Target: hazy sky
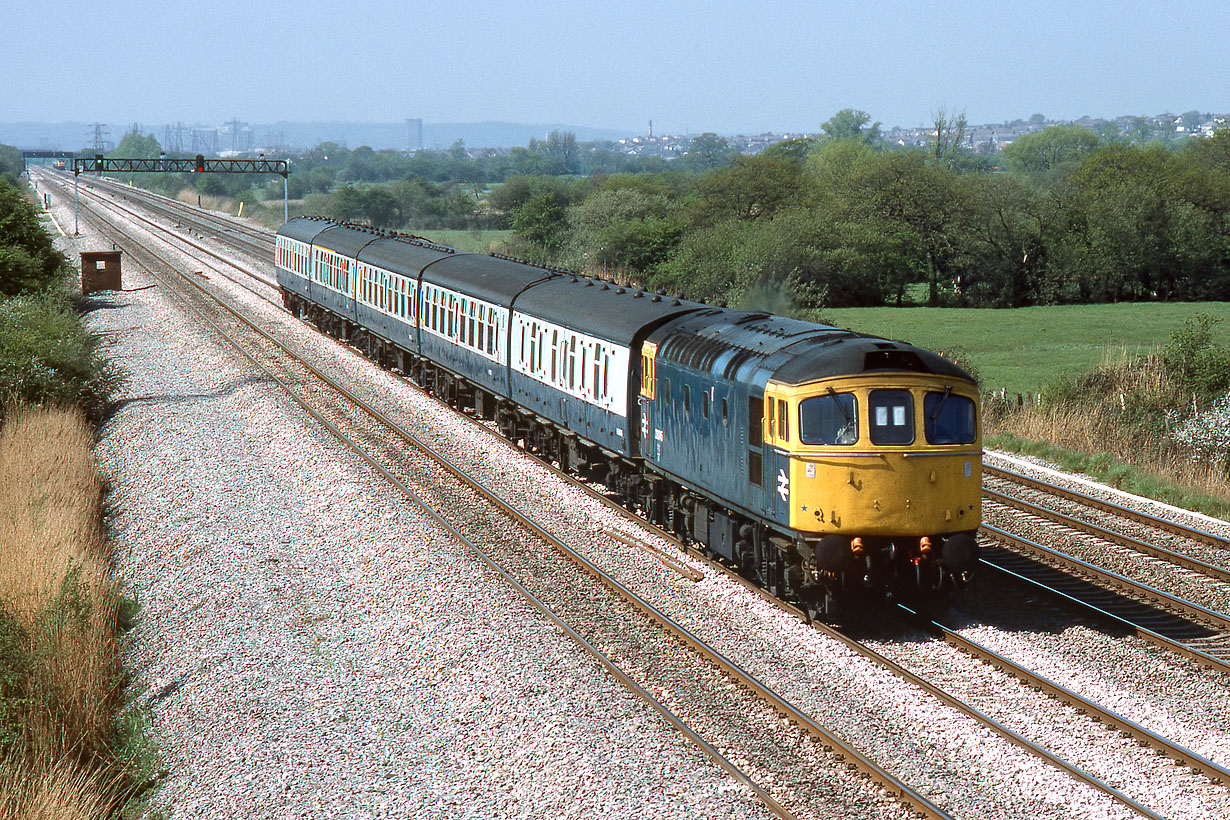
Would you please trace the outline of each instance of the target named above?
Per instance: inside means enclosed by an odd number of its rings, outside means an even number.
[[[1230,0],[959,0],[892,2],[830,0],[715,3],[695,0],[517,0],[234,2],[47,0],[15,3],[5,9],[5,45],[0,54],[0,121],[75,121],[139,122],[152,131],[169,122],[214,123],[235,117],[252,122],[348,120],[394,122],[417,116],[429,122],[513,121],[618,128],[641,134],[652,117],[655,132],[813,131],[838,108],[862,108],[886,126],[923,124],[941,104],[976,123],[1009,120],[1039,112],[1052,118],[1230,110]]]

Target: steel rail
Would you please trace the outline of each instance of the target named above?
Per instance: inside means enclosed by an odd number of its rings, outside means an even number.
[[[948,643],[974,657],[1008,674],[1087,715],[1109,727],[1118,730],[1163,753],[1181,765],[1185,765],[1219,783],[1230,783],[1230,770],[1154,732],[1109,708],[1093,702],[1036,671],[1028,669],[990,648],[958,633],[938,620],[928,618],[899,603],[899,607],[925,623]]]
[[[272,232],[251,226],[168,197],[146,189],[103,178],[94,178],[84,184],[85,189],[96,187],[108,192],[136,200],[148,208],[168,217],[188,216],[201,227],[216,229],[240,239],[253,247],[260,245],[259,250],[271,252],[275,244]]]
[[[1205,562],[1190,556],[1167,549],[1074,517],[1041,506],[1027,500],[1012,496],[984,486],[983,496],[1001,504],[1097,537],[1110,542],[1135,550],[1200,573],[1220,581],[1230,581],[1230,569]]]
[[[1101,510],[1108,513],[1210,545],[1230,550],[1230,541],[1220,536],[1192,527],[1142,512],[1074,490],[1059,486],[1049,482],[1009,470],[988,465],[983,463],[983,474],[1028,486],[1041,491]]]
[[[982,564],[992,570],[1045,592],[1091,612],[1099,617],[1107,619],[1124,627],[1141,639],[1186,658],[1224,673],[1230,673],[1230,661],[1202,650],[1192,645],[1160,633],[1101,607],[1089,601],[1069,594],[1035,579],[994,563],[982,559]]]
[[[311,365],[199,283],[180,276],[240,322],[296,360],[297,364],[315,375],[357,407],[382,423],[552,547],[556,548],[653,621],[812,735],[888,789],[899,801],[928,819],[951,820],[950,815],[834,734],[716,650],[580,554],[404,428]],[[239,344],[231,335],[193,306],[189,305],[219,334],[290,394],[292,398],[337,438],[375,468],[386,480],[390,481],[510,581],[585,646],[586,650],[605,659],[601,652],[587,643],[514,579],[491,557],[457,530],[362,447],[349,438]],[[760,796],[773,813],[786,819],[794,817],[748,776],[645,691],[646,700],[725,769]],[[150,249],[144,249],[174,270],[175,264]],[[619,679],[641,689],[621,671]],[[614,662],[606,658],[604,665],[616,670]],[[170,286],[169,282],[150,270],[151,274]]]
[[[150,220],[129,208],[114,202],[108,202],[95,192],[87,191],[88,197],[94,197],[95,201],[128,215],[133,220],[143,223],[153,231],[169,237],[192,248],[224,265],[237,269],[264,287],[276,292],[279,287],[277,283],[266,278],[246,267],[213,251],[189,238],[177,233],[171,229]],[[279,309],[284,310],[279,300],[272,299],[267,295],[259,292],[249,284],[206,262],[216,273]],[[163,237],[164,242],[171,243]]]
[[[1140,815],[1155,820],[1164,820],[1162,817],[1091,773],[1049,751],[992,718],[971,705],[851,637],[834,627],[816,621],[815,627],[857,653],[874,661],[888,671],[922,689],[960,713],[975,720],[1006,740],[1047,763],[1066,772],[1074,778],[1100,791]]]
[[[130,250],[129,255],[170,290],[187,308],[195,313],[223,339],[280,387],[302,408],[344,445],[365,461],[386,480],[410,499],[460,543],[474,551],[483,561],[514,587],[521,596],[563,630],[587,652],[596,659],[623,685],[658,713],[733,777],[756,794],[772,813],[783,820],[798,820],[796,815],[788,811],[737,765],[731,761],[620,668],[606,655],[555,614],[548,606],[517,580],[490,554],[462,533],[417,493],[394,475],[361,445],[354,441],[303,398],[284,380],[267,367],[235,338],[177,291],[170,281],[145,264]],[[259,331],[268,341],[277,342],[218,299],[217,303],[250,328]],[[148,248],[141,248],[170,268],[176,269],[175,263]],[[180,274],[183,280],[199,288],[207,297],[218,298],[198,284]],[[125,234],[130,241],[141,247],[135,238]],[[123,233],[122,229],[112,225],[111,229]],[[289,355],[295,355],[279,344]],[[331,386],[339,386],[326,379]]]
[[[983,524],[980,530],[992,538],[1007,542],[1026,551],[1053,561],[1065,569],[1091,576],[1101,583],[1125,591],[1151,604],[1170,608],[1197,622],[1211,623],[1223,631],[1230,631],[1230,616],[1195,603],[1094,565],[1070,555],[988,524]]]

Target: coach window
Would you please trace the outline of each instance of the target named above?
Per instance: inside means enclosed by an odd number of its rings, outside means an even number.
[[[766,396],[764,406],[764,415],[768,422],[768,438],[772,439],[776,437],[776,399]]]
[[[721,411],[722,421],[724,426],[729,426],[729,416],[727,399],[724,396],[721,401]]]
[[[528,329],[529,341],[529,351],[527,361],[528,368],[532,372],[537,371],[536,364],[538,358],[537,354],[539,341],[537,324],[532,322]]]
[[[559,348],[559,334],[558,329],[553,329],[552,334],[550,361],[550,379],[552,384],[559,384],[559,377],[558,369],[560,355]]]
[[[690,412],[690,385],[685,384],[683,387],[683,408],[685,412]]]
[[[568,360],[567,369],[568,367],[568,386],[570,390],[575,389],[576,377],[577,354],[576,347],[576,337],[572,336],[569,341]]]
[[[595,398],[600,397],[601,375],[602,359],[597,348],[595,348],[592,366],[592,384],[591,389]]]
[[[868,395],[868,403],[870,426],[870,436],[873,443],[879,445],[904,445],[914,442],[913,398],[909,390],[873,390]]]
[[[749,397],[749,398],[749,412],[748,435],[749,443],[756,446],[763,444],[763,403],[754,396]]]
[[[701,396],[702,401],[701,405],[702,415],[703,419],[708,419],[710,414],[710,396],[708,391],[702,391]]]

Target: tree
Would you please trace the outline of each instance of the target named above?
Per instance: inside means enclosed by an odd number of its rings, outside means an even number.
[[[135,127],[125,134],[117,145],[115,150],[109,156],[125,158],[158,158],[162,150],[159,143],[153,134],[143,135]]]
[[[573,252],[579,268],[604,270],[615,269],[637,274],[651,270],[664,260],[683,232],[685,223],[675,215],[675,206],[665,195],[626,187],[597,190],[581,203],[571,207],[568,214]]]
[[[691,209],[694,221],[700,224],[711,224],[730,218],[746,220],[768,218],[781,211],[801,204],[808,192],[801,161],[789,155],[762,154],[754,157],[738,156],[730,167],[714,169],[700,179],[697,184],[697,197]]]
[[[11,295],[43,289],[52,284],[61,274],[64,257],[54,249],[50,237],[42,228],[35,210],[18,189],[0,178],[0,294]]]
[[[970,147],[967,143],[967,124],[965,112],[954,115],[949,113],[944,106],[940,106],[933,114],[935,129],[935,138],[932,148],[935,161],[953,168],[962,153],[968,153]]]
[[[20,152],[17,148],[7,145],[0,145],[0,181],[7,181],[15,187],[19,185],[18,179],[24,168],[24,161]]]
[[[874,145],[880,142],[881,138],[880,122],[876,122],[869,127],[866,125],[872,118],[867,112],[850,108],[846,108],[839,111],[822,124],[821,128],[830,139],[837,140],[850,139],[860,141],[868,145]]]
[[[706,132],[692,139],[687,151],[679,162],[690,170],[698,171],[705,170],[728,164],[736,153],[730,146],[727,140],[711,132]]]
[[[1022,135],[1004,148],[1001,153],[1005,164],[1009,170],[1034,173],[1047,171],[1078,161],[1098,146],[1099,140],[1095,133],[1080,126],[1070,125],[1066,126],[1051,126],[1040,131]]]
[[[546,154],[557,162],[562,174],[572,174],[579,173],[579,152],[575,132],[562,132],[553,130],[548,135],[546,143]]]
[[[550,252],[557,250],[562,244],[567,226],[566,200],[555,191],[544,191],[534,194],[514,211],[511,222],[513,230],[521,237],[540,249]]]

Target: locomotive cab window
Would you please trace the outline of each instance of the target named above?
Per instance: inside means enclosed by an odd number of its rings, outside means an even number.
[[[857,399],[853,393],[841,393],[831,390],[826,394],[808,398],[799,403],[799,434],[801,443],[812,445],[852,445],[858,441],[858,416]]]
[[[969,398],[951,394],[950,389],[943,392],[928,392],[924,397],[924,430],[927,441],[932,444],[971,444],[977,440],[977,423],[974,402]]]
[[[868,404],[871,442],[878,445],[905,445],[914,442],[913,396],[908,390],[872,390],[868,395]]]

